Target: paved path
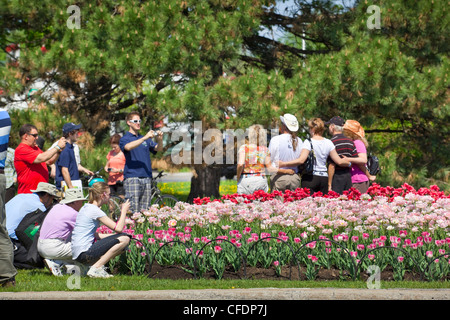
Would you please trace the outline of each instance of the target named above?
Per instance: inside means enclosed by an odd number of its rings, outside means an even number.
[[[284,289],[274,288],[264,288],[262,289],[214,289],[192,290],[164,290],[142,291],[91,291],[83,292],[75,291],[53,292],[0,292],[0,300],[190,300],[188,301],[199,300],[219,301],[228,300],[450,300],[450,289],[346,289],[324,288],[288,288]]]

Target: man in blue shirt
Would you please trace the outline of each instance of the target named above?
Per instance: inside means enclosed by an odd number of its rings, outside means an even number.
[[[59,197],[58,190],[54,185],[44,182],[40,182],[36,190],[30,190],[34,193],[22,194],[18,194],[6,203],[5,209],[6,211],[6,225],[7,231],[12,243],[14,244],[14,264],[16,268],[24,268],[43,267],[43,264],[34,265],[30,263],[27,257],[28,251],[21,243],[16,235],[15,231],[23,219],[27,214],[39,209],[44,212],[53,205],[54,199]]]
[[[141,127],[141,120],[138,112],[131,112],[126,117],[127,123],[130,129],[120,140],[119,145],[125,156],[126,161],[124,171],[124,180],[125,198],[130,199],[131,204],[130,209],[133,213],[141,210],[145,210],[149,208],[151,203],[151,188],[152,170],[150,153],[154,154],[158,151],[162,151],[162,134],[161,130],[155,133],[152,129],[143,136],[139,134]],[[156,142],[151,139],[154,137],[158,138]]]
[[[78,135],[81,125],[77,125],[73,123],[66,123],[63,127],[63,136],[67,139],[66,147],[62,151],[56,163],[55,184],[58,189],[61,189],[62,181],[68,188],[81,187],[81,182],[79,174],[78,165],[75,154],[74,149],[74,144],[78,139]]]

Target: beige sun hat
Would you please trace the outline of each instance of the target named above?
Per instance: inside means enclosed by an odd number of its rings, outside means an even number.
[[[65,191],[65,194],[64,199],[63,199],[59,202],[62,204],[67,204],[76,201],[83,201],[87,200],[87,197],[84,196],[83,193],[82,189],[78,188],[70,188]]]
[[[280,119],[283,124],[292,132],[297,132],[299,128],[299,124],[297,119],[294,115],[287,113],[282,116],[280,116]]]
[[[37,186],[36,190],[29,190],[33,193],[41,192],[45,192],[51,195],[51,196],[58,197],[59,199],[60,195],[58,189],[54,185],[44,182],[39,182],[38,186]]]

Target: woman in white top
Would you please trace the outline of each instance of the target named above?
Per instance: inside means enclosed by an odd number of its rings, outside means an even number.
[[[85,204],[79,211],[72,234],[72,251],[73,259],[77,261],[91,266],[87,274],[89,277],[100,277],[104,278],[113,276],[105,272],[104,265],[117,255],[121,254],[130,242],[130,238],[128,234],[121,233],[125,225],[125,219],[130,206],[129,199],[122,205],[120,217],[116,223],[99,208],[108,202],[110,197],[110,187],[104,182],[96,182],[89,190],[89,203]],[[116,234],[100,234],[96,232],[101,223],[116,232]]]
[[[350,167],[351,163],[339,157],[335,149],[335,146],[332,141],[323,137],[323,135],[325,128],[324,122],[319,118],[314,118],[308,121],[308,122],[313,150],[316,160],[312,174],[303,175],[301,181],[301,187],[310,189],[311,194],[319,191],[324,194],[328,194],[328,183],[327,162],[328,156],[337,164],[344,167]],[[302,150],[300,157],[295,160],[288,162],[280,162],[280,166],[302,165],[306,160],[311,149],[310,141],[306,139],[303,143]]]

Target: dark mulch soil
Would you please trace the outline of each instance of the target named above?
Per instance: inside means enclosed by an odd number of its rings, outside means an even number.
[[[306,267],[300,267],[300,273],[298,267],[282,266],[280,276],[276,273],[275,268],[269,268],[247,266],[244,271],[243,266],[237,273],[230,267],[226,269],[223,275],[222,279],[254,279],[277,280],[307,280],[306,273]],[[164,266],[154,263],[149,274],[147,269],[147,274],[149,278],[160,279],[195,279],[194,274],[191,270],[178,265],[170,266]],[[343,280],[351,280],[351,276],[348,271],[342,271],[338,269],[324,269],[319,269],[316,278],[313,280],[320,281]],[[393,270],[389,267],[381,272],[380,279],[384,281],[394,281]],[[420,273],[407,271],[404,276],[403,280],[408,281],[423,280]],[[200,276],[197,273],[197,278],[212,279],[217,279],[213,271],[209,271]],[[368,280],[371,275],[361,270],[359,279],[364,281]]]

